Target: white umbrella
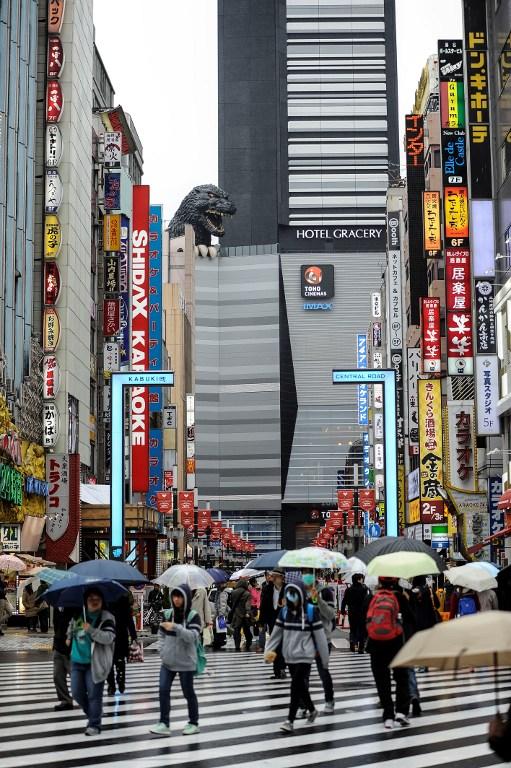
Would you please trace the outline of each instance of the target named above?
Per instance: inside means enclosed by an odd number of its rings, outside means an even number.
[[[4,554],[0,556],[0,571],[14,571],[19,572],[27,570],[27,565],[19,558],[14,555],[10,554]]]
[[[255,576],[255,577],[259,576],[264,572],[262,571],[246,567],[231,574],[230,581],[235,581],[241,579],[248,579]]]
[[[467,564],[465,565],[448,569],[444,574],[446,579],[453,585],[480,592],[490,589],[495,589],[498,585],[496,580],[486,569],[478,567],[474,564]]]
[[[340,568],[345,565],[347,561],[344,555],[340,552],[318,547],[307,547],[299,549],[287,551],[279,561],[279,567],[283,568],[298,569],[306,568],[323,570]]]
[[[500,570],[492,563],[484,561],[474,561],[472,562],[466,563],[467,568],[469,566],[472,568],[482,568],[495,578],[496,578]]]
[[[195,565],[188,564],[182,565],[174,565],[169,568],[154,581],[162,586],[173,588],[185,584],[191,589],[206,588],[211,586],[214,582],[213,578],[203,569]]]

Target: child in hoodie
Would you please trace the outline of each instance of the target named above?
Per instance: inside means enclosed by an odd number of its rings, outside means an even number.
[[[272,663],[276,655],[276,650],[282,643],[282,653],[291,673],[291,695],[288,719],[279,727],[285,732],[292,733],[298,709],[302,705],[309,713],[307,721],[313,723],[318,713],[311,699],[309,691],[309,680],[311,665],[318,653],[324,668],[328,669],[329,659],[328,643],[318,609],[312,605],[308,607],[305,587],[302,581],[287,586],[285,590],[286,606],[281,610],[270,638],[266,645],[265,661]]]
[[[198,720],[199,716],[198,703],[194,688],[194,676],[197,666],[197,647],[201,634],[202,627],[200,618],[196,611],[191,610],[192,598],[190,589],[184,584],[171,590],[171,609],[164,612],[164,620],[159,627],[161,667],[159,684],[160,722],[150,728],[150,732],[160,735],[170,735],[170,693],[173,681],[178,673],[182,690],[188,705],[189,721],[183,731],[184,736],[199,733]]]

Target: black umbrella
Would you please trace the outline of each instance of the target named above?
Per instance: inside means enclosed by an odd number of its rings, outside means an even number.
[[[266,570],[276,568],[281,558],[286,554],[287,550],[283,549],[283,550],[268,552],[262,554],[250,562],[250,568],[257,570]]]
[[[357,552],[355,556],[367,564],[374,558],[378,556],[392,553],[402,551],[426,553],[434,559],[440,571],[446,570],[446,563],[433,549],[420,540],[401,537],[386,536],[375,540]]]

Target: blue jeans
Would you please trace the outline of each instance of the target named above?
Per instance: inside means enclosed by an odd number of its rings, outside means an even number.
[[[91,665],[81,664],[72,662],[71,671],[71,685],[73,697],[82,709],[88,718],[88,726],[94,728],[101,729],[102,705],[103,690],[104,682],[94,683],[92,679]]]
[[[159,691],[160,709],[160,721],[169,727],[170,723],[170,710],[171,706],[170,695],[172,684],[176,676],[179,675],[182,691],[187,701],[189,717],[189,722],[194,725],[198,725],[199,715],[198,701],[194,689],[194,671],[185,671],[177,672],[169,669],[162,664],[160,671]]]
[[[409,668],[408,672],[409,676],[409,690],[410,698],[420,700],[420,695],[417,682],[416,673],[414,668]]]

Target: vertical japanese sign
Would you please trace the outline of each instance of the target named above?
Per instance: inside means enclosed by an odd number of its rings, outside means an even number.
[[[161,205],[150,205],[149,217],[149,291],[150,295],[149,306],[149,370],[163,370],[162,287],[163,210]],[[149,409],[151,414],[160,414],[154,421],[158,426],[150,427],[150,455],[149,490],[147,496],[148,506],[156,506],[156,493],[163,490],[163,434],[162,423],[163,401],[163,387],[151,387],[149,391]]]
[[[418,326],[420,322],[420,297],[428,294],[428,288],[426,262],[424,258],[422,206],[422,194],[425,189],[424,162],[424,127],[422,115],[408,114],[405,119],[406,176],[407,180],[409,218],[408,222],[411,323]]]
[[[419,405],[419,448],[421,521],[426,524],[431,523],[444,522],[444,502],[438,487],[443,487],[443,456],[442,431],[441,382],[437,380],[426,380],[422,379],[418,381]]]
[[[491,142],[490,131],[489,78],[490,66],[488,55],[488,45],[486,15],[486,0],[464,0],[464,24],[467,72],[468,132],[470,163],[471,199],[492,199]]]
[[[444,203],[444,231],[447,277],[446,288],[447,362],[449,375],[472,375],[474,371],[473,360],[473,333],[470,295],[471,279],[469,228],[469,206],[464,97],[463,43],[459,40],[438,42],[439,65],[443,193]]]
[[[133,190],[133,219],[131,285],[131,370],[145,371],[149,370],[149,247],[149,185],[134,185]],[[149,391],[143,387],[133,387],[131,391],[131,474],[133,491],[146,493],[149,489]]]
[[[358,385],[358,424],[362,426],[367,426],[369,422],[369,392],[367,384]],[[367,369],[368,363],[367,338],[365,334],[357,334],[357,369]]]
[[[119,264],[120,311],[120,332],[118,339],[120,346],[120,352],[121,356],[120,361],[121,366],[126,366],[130,364],[131,357],[130,352],[131,331],[130,314],[130,262],[129,253],[130,231],[130,222],[127,216],[121,215],[121,236]]]
[[[426,258],[439,258],[442,254],[441,227],[440,193],[436,191],[425,191],[423,194],[423,210],[424,232],[424,254]]]
[[[434,297],[423,297],[421,300],[421,348],[422,370],[423,374],[437,374],[441,372],[440,300]]]
[[[476,391],[477,413],[477,434],[480,436],[497,436],[501,434],[500,423],[497,408],[499,396],[499,367],[497,355],[477,355],[476,360]]]
[[[474,411],[474,401],[448,401],[447,406],[447,440],[448,452],[446,458],[446,471],[449,487],[465,492],[474,492],[478,490],[477,483],[477,456]]]
[[[501,476],[490,476],[488,479],[488,506],[490,514],[490,531],[491,535],[495,534],[504,529],[505,525],[505,511],[498,508],[498,503],[503,491],[502,480]]]
[[[410,455],[418,455],[419,451],[419,424],[418,401],[418,381],[421,368],[421,354],[419,348],[407,348],[407,383],[408,405],[408,442]]]

